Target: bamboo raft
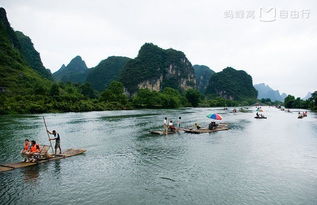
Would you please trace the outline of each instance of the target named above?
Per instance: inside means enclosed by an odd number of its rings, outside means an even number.
[[[184,132],[187,133],[197,134],[206,133],[212,133],[214,132],[227,130],[229,129],[227,124],[219,124],[216,128],[212,129],[205,128],[195,129],[184,129]]]
[[[179,132],[184,130],[181,128],[176,128],[178,129],[174,132],[168,131],[168,133],[164,133],[166,132],[163,130],[153,130],[149,132],[152,134],[161,135],[165,135],[178,133]]]
[[[54,156],[56,157],[51,157],[44,159],[39,160],[36,162],[19,162],[15,163],[5,164],[4,165],[0,164],[0,172],[2,172],[9,171],[14,169],[27,167],[36,165],[42,163],[48,162],[50,161],[62,159],[78,155],[83,153],[87,151],[83,149],[67,149],[66,151],[59,155]]]
[[[256,119],[267,119],[267,117],[253,117]]]
[[[149,132],[152,134],[162,135],[169,134],[174,134],[177,132],[170,132],[170,131],[167,133],[164,132],[166,131],[158,130],[154,130]]]

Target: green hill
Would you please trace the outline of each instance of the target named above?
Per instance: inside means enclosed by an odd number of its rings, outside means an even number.
[[[30,67],[23,56],[20,52],[21,46],[16,35],[14,31],[11,27],[6,16],[6,11],[2,8],[0,8],[0,80],[1,93],[2,97],[22,94],[22,95],[32,89],[35,84],[47,84],[49,81],[44,80],[41,76]]]
[[[62,66],[59,70],[54,73],[53,72],[53,76],[54,80],[61,82],[84,83],[86,79],[88,73],[88,69],[85,62],[84,62],[80,56],[75,56],[77,57],[73,58],[67,66],[63,65]]]
[[[23,53],[23,46],[21,46],[17,36],[13,29],[11,27],[6,16],[6,11],[2,8],[0,8],[0,114],[17,113],[32,113],[55,112],[83,111],[102,110],[107,109],[108,105],[93,99],[94,98],[94,94],[89,85],[79,85],[75,86],[71,84],[57,84],[45,78],[36,70],[30,66],[31,62],[35,59],[39,61],[36,65],[42,65],[40,58],[28,58],[32,60],[27,63],[27,57]]]
[[[109,84],[110,82],[114,80],[118,80],[120,74],[122,70],[125,65],[130,59],[131,58],[116,56],[111,56],[106,59],[101,61],[96,67],[90,69],[87,76],[86,82],[87,82],[95,89],[100,91],[105,89]]]
[[[257,91],[253,86],[252,77],[242,70],[236,70],[230,67],[227,67],[220,72],[213,74],[210,79],[208,86],[206,90],[206,94],[211,94],[209,95],[224,97],[222,98],[233,100],[252,99],[256,99],[257,95]]]
[[[196,82],[198,90],[202,93],[205,93],[207,87],[209,82],[210,78],[215,72],[208,67],[204,65],[194,65],[193,67],[195,72]]]
[[[185,90],[191,88],[195,88],[196,84],[195,76],[194,71],[191,64],[183,52],[177,51],[173,49],[163,49],[151,43],[145,43],[140,49],[137,57],[127,62],[122,72],[120,80],[124,85],[128,92],[135,93],[139,88],[145,89],[145,88],[158,91],[168,87],[174,88],[180,90]]]
[[[40,54],[36,51],[30,38],[19,31],[16,31],[15,33],[17,38],[20,45],[20,51],[28,65],[32,68],[42,76],[46,78],[51,80],[53,79],[50,70],[46,69],[43,65],[40,56]]]

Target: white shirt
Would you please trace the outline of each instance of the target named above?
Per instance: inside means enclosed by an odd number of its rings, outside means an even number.
[[[164,119],[164,125],[167,125],[167,121],[168,120]]]

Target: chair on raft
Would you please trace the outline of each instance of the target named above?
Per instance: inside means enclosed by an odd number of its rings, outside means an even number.
[[[40,152],[39,159],[42,160],[40,159],[45,159],[50,158],[50,156],[48,152],[50,148],[50,146],[46,145],[40,145]]]

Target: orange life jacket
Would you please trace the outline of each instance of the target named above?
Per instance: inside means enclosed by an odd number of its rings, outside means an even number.
[[[38,150],[37,148],[38,144],[33,145],[35,146],[31,146],[31,152],[40,152],[39,148]]]
[[[24,150],[27,151],[29,149],[29,145],[25,144],[24,146]]]

